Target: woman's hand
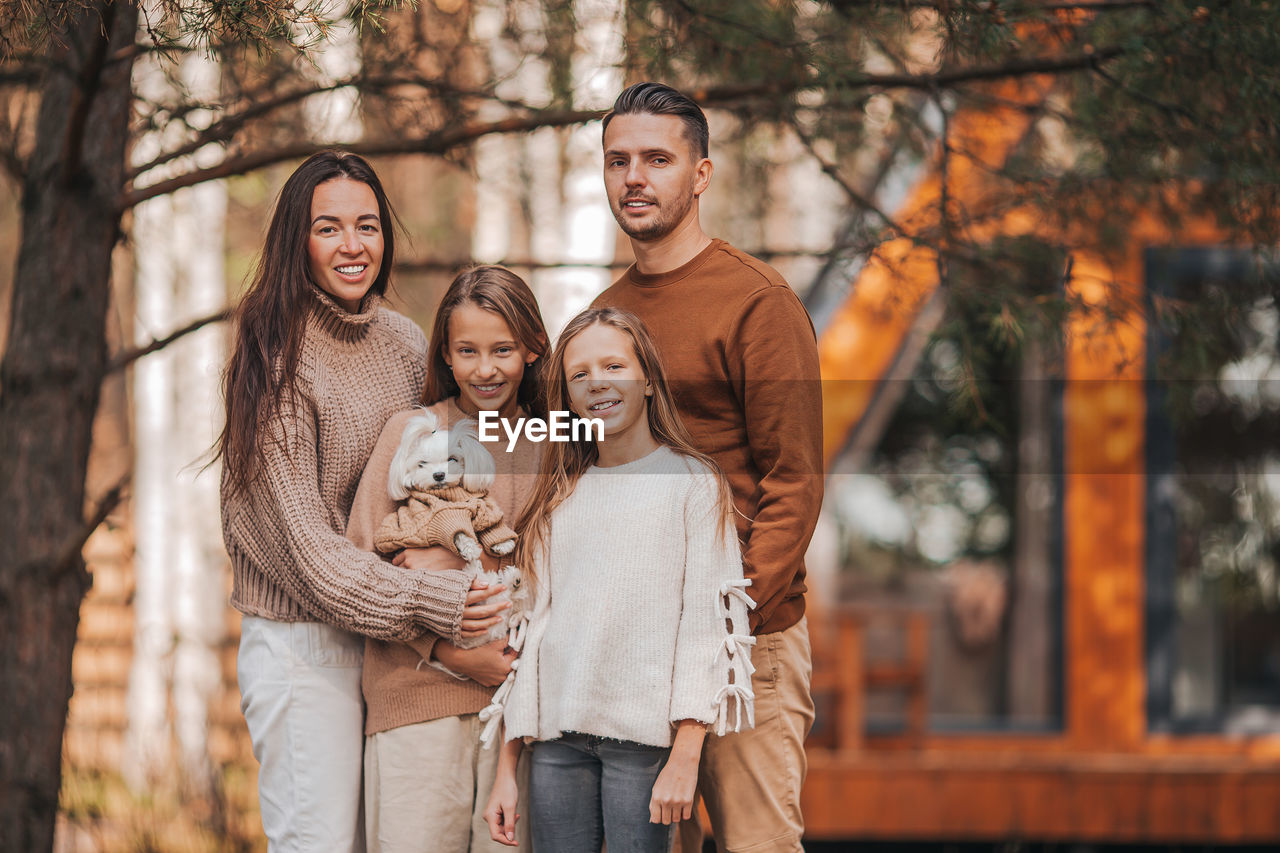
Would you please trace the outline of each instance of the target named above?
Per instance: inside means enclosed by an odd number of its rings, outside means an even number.
[[[515,775],[515,759],[511,758],[508,766],[507,758],[512,754],[513,747],[512,743],[505,743],[502,748],[504,753],[500,758],[500,763],[491,794],[483,816],[489,827],[491,838],[495,841],[507,846],[517,846],[515,838],[515,825],[520,816],[516,811],[518,792]],[[519,745],[517,741],[514,746],[514,754],[518,757]]]
[[[479,684],[492,687],[501,684],[511,669],[511,665],[517,653],[507,650],[505,638],[471,649],[462,649],[447,640],[439,640],[434,647],[432,655],[434,659],[452,671],[466,676]]]
[[[671,752],[653,787],[650,805],[650,822],[666,825],[691,818],[693,809],[702,744],[705,737],[705,725],[693,720],[681,720],[679,724]]]
[[[484,636],[490,628],[500,623],[505,617],[503,612],[510,607],[510,600],[489,604],[489,598],[507,589],[503,584],[487,585],[477,578],[473,583],[466,597],[460,628],[462,638],[472,638]]]

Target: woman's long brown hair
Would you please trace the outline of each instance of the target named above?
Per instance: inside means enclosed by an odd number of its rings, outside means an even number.
[[[426,407],[461,391],[444,356],[449,344],[448,334],[450,317],[457,307],[467,303],[495,313],[504,320],[521,346],[539,357],[531,364],[526,365],[517,393],[517,401],[531,417],[546,418],[543,376],[549,340],[536,298],[525,281],[513,272],[499,265],[480,265],[464,270],[457,275],[441,299],[433,324],[427,357],[428,373],[421,402]]]
[[[339,151],[325,151],[312,155],[295,170],[280,191],[250,287],[234,313],[235,331],[231,357],[224,375],[225,425],[215,444],[213,459],[221,458],[233,491],[243,491],[256,475],[260,454],[261,424],[278,413],[285,398],[296,403],[296,374],[306,320],[314,300],[308,253],[312,197],[316,186],[342,177],[369,185],[377,200],[384,245],[381,268],[368,293],[383,296],[387,290],[394,261],[394,213],[376,173],[363,157]]]
[[[562,331],[546,370],[546,398],[549,409],[570,411],[571,407],[564,366],[566,347],[579,333],[596,324],[609,325],[631,337],[635,355],[652,389],[647,405],[647,422],[653,436],[658,442],[687,457],[703,464],[717,477],[719,489],[718,514],[725,522],[717,533],[724,536],[733,509],[731,493],[722,471],[710,457],[694,448],[691,438],[678,413],[653,339],[641,320],[629,312],[615,308],[589,308],[575,316]],[[598,461],[598,448],[593,440],[549,442],[542,458],[539,475],[517,523],[519,533],[516,560],[526,578],[535,583],[535,557],[545,557],[552,513],[572,493],[583,473]]]

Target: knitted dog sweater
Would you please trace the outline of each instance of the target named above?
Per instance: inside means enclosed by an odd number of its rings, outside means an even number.
[[[386,516],[375,534],[375,547],[380,553],[387,554],[409,547],[426,547],[441,545],[458,554],[455,535],[461,532],[473,537],[490,553],[494,555],[493,546],[514,539],[516,534],[503,520],[502,509],[484,492],[470,492],[460,486],[429,490],[410,489],[410,495],[396,511]]]

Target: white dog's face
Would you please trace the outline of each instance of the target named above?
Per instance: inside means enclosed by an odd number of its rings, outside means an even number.
[[[461,485],[467,492],[481,492],[491,487],[495,472],[494,458],[477,438],[473,421],[463,420],[451,430],[441,429],[438,419],[427,411],[408,420],[389,471],[388,486],[390,496],[395,500],[405,500],[412,490],[430,490]]]
[[[417,438],[415,453],[411,456],[409,468],[406,472],[408,483],[412,488],[427,490],[447,487],[459,484],[464,472],[464,464],[462,456],[457,453],[450,440],[450,434],[444,430],[438,430]]]

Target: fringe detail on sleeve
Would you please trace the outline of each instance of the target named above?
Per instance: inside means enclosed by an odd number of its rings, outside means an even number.
[[[489,705],[479,712],[479,719],[484,725],[480,738],[482,746],[487,749],[492,746],[502,720],[505,703],[513,685],[520,662],[518,657],[512,663],[510,672],[495,692]],[[510,629],[508,646],[518,654],[524,645],[529,620],[527,614],[522,614]]]
[[[757,642],[748,629],[747,611],[755,608],[755,603],[744,590],[751,585],[750,579],[743,578],[724,581],[716,598],[717,615],[730,622],[730,629],[717,653],[717,661],[722,654],[732,676],[716,694],[715,701],[717,707],[716,734],[722,736],[728,731],[737,732],[742,730],[745,716],[746,728],[754,728],[754,694],[751,688],[751,677],[755,670],[751,660],[751,648]]]

